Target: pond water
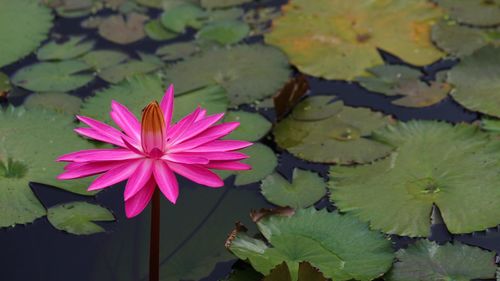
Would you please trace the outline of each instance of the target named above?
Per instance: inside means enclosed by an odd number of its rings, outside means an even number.
[[[149,209],[130,221],[125,218],[122,199],[123,183],[101,192],[94,198],[80,196],[39,184],[31,184],[32,189],[46,208],[65,202],[84,200],[110,208],[116,217],[116,222],[99,223],[107,229],[105,233],[86,236],[71,235],[53,228],[44,216],[31,224],[0,230],[0,245],[1,279],[10,281],[39,280],[70,280],[74,281],[103,280],[132,281],[147,280],[149,225]],[[208,189],[184,180],[180,181],[181,190],[178,204],[174,206],[162,199],[161,252],[161,270],[164,280],[186,280],[217,281],[227,276],[236,260],[224,247],[224,241],[237,220],[248,226],[253,226],[248,214],[253,209],[272,207],[260,193],[258,183],[235,187],[233,183],[234,177],[226,179],[226,186],[219,189]],[[479,114],[467,111],[449,97],[436,105],[419,109],[401,107],[391,104],[392,98],[370,92],[357,85],[339,81],[329,81],[308,76],[311,95],[335,95],[347,105],[355,107],[365,107],[383,112],[403,121],[414,119],[425,120],[442,120],[455,123],[462,122],[474,122],[480,118]],[[494,251],[500,252],[500,234],[497,228],[466,235],[451,235],[437,217],[430,239],[442,243],[455,240]],[[305,162],[278,148],[270,137],[263,142],[273,148],[279,156],[277,171],[289,179],[295,167],[316,171],[327,180],[328,166]],[[97,40],[96,48],[110,48],[117,49],[117,45],[111,43],[80,27],[80,19],[57,18],[51,32],[64,35],[88,34]],[[132,55],[138,50],[153,54],[160,43],[146,39],[137,43],[121,46],[121,50]],[[91,96],[94,90],[107,86],[107,82],[97,79],[88,85],[77,90],[74,94],[81,97]],[[36,57],[32,55],[1,70],[10,76],[17,70],[36,61]],[[455,61],[441,61],[422,70],[431,79],[437,71],[451,67]],[[414,239],[404,237],[391,236],[395,248],[404,247]],[[316,208],[336,208],[325,198],[316,204]],[[9,100],[11,104],[20,105],[25,97],[19,96]],[[268,119],[273,120],[275,113],[271,110],[260,110]],[[403,63],[385,53],[383,58],[390,63]],[[175,40],[182,41],[193,37],[192,31]],[[260,42],[262,38],[251,38],[248,42]],[[281,5],[284,1],[273,1],[271,5]],[[255,110],[244,105],[245,110]]]

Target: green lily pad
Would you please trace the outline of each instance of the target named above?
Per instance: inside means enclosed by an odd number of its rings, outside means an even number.
[[[181,59],[185,59],[200,51],[200,47],[193,41],[186,42],[182,42],[174,43],[166,45],[160,47],[156,50],[155,54],[161,57],[161,59],[167,61],[171,61]]]
[[[121,63],[110,66],[101,70],[98,74],[99,77],[107,82],[115,84],[120,82],[127,78],[140,74],[146,74],[155,71],[163,66],[163,61],[159,58],[153,55],[139,53],[140,60],[134,59],[130,59]]]
[[[290,74],[290,69],[288,65],[287,58],[278,50],[274,48],[261,45],[242,45],[229,48],[219,48],[203,52],[199,55],[172,65],[166,71],[166,76],[167,80],[175,84],[176,88],[182,92],[212,84],[217,83],[226,89],[229,98],[233,106],[256,101],[274,95],[286,82]]]
[[[114,215],[107,209],[103,207],[85,202],[71,202],[62,204],[52,207],[47,210],[47,217],[49,221],[56,229],[68,232],[69,233],[77,235],[89,235],[106,231],[101,227],[93,222],[107,222],[115,220]]]
[[[144,30],[148,37],[154,40],[158,41],[162,41],[172,39],[178,36],[178,34],[174,32],[167,30],[162,24],[159,19],[155,19],[150,21],[144,26]]]
[[[456,101],[469,110],[476,111],[493,116],[500,117],[500,77],[494,74],[500,72],[500,48],[496,48],[491,46],[487,46],[478,50],[471,55],[465,57],[454,67],[448,73],[448,77],[447,81],[454,86],[451,94]]]
[[[400,0],[378,1],[364,0],[348,3],[342,0],[318,0],[312,6],[309,0],[292,0],[282,8],[284,15],[274,19],[271,32],[265,35],[266,43],[280,47],[289,57],[291,62],[303,73],[330,79],[352,80],[356,77],[365,74],[365,69],[384,63],[377,49],[381,49],[394,55],[411,64],[422,66],[432,63],[442,58],[444,54],[434,46],[430,38],[430,30],[433,23],[443,15],[443,11],[430,2],[421,0],[415,1]]]
[[[253,141],[257,141],[264,137],[271,130],[272,124],[264,117],[258,113],[253,113],[242,111],[228,111],[224,118],[224,122],[231,122],[235,121],[240,122],[240,126],[228,136],[228,139],[242,140]]]
[[[36,1],[28,0],[0,0],[0,67],[7,65],[16,61],[27,55],[36,49],[42,41],[46,39],[48,33],[52,26],[52,16],[50,10]]]
[[[203,21],[206,17],[206,12],[198,6],[190,3],[187,3],[176,6],[171,9],[166,10],[162,15],[160,19],[163,26],[170,30],[174,32],[180,33],[184,33],[187,27],[198,29],[203,26]]]
[[[140,117],[142,109],[149,103],[154,100],[160,101],[164,94],[166,88],[161,79],[152,75],[147,76],[137,76],[122,82],[107,89],[97,92],[96,95],[85,100],[81,110],[81,114],[87,116],[110,123],[109,110],[112,100],[116,100],[128,107],[136,116]],[[198,90],[193,91],[175,99],[174,120],[178,120],[192,111],[199,105],[208,110],[208,114],[211,114],[225,111],[228,104],[228,100],[223,89],[218,86],[209,86]]]
[[[15,73],[12,78],[12,83],[17,86],[33,91],[40,92],[64,92],[73,90],[81,87],[87,84],[95,78],[92,74],[81,74],[81,72],[87,70],[91,67],[81,61],[73,60],[65,60],[67,61],[55,62],[44,62],[38,63],[22,68]]]
[[[251,165],[253,169],[246,171],[239,171],[234,173],[236,176],[234,184],[238,186],[252,183],[257,182],[263,179],[274,171],[278,163],[276,155],[272,149],[260,143],[256,143],[252,145],[252,146],[241,151],[249,156],[249,158],[241,161],[242,162]]]
[[[298,277],[297,281],[329,281],[323,275],[323,274],[313,267],[307,262],[300,262],[298,272]],[[269,275],[265,277],[262,281],[292,281],[292,278],[286,262],[279,265],[272,270]]]
[[[411,107],[424,107],[433,105],[441,101],[446,98],[451,89],[450,85],[446,83],[438,81],[432,81],[428,84],[420,80],[421,72],[406,66],[398,65],[380,65],[367,70],[372,76],[357,77],[356,79],[361,85],[369,90],[391,96],[401,96],[401,98],[393,100],[392,103],[397,105]]]
[[[197,39],[199,39],[216,42],[222,45],[227,45],[234,44],[240,41],[244,38],[249,34],[250,30],[249,26],[245,23],[237,20],[226,20],[224,21],[219,21],[211,23],[207,25],[200,29],[196,35]]]
[[[138,41],[142,39],[146,36],[144,29],[144,23],[148,20],[148,16],[134,12],[129,14],[125,18],[121,15],[112,15],[102,20],[99,26],[98,31],[101,36],[106,39],[112,42],[119,44],[129,44]]]
[[[65,93],[51,92],[49,93],[32,94],[26,98],[23,105],[26,109],[30,110],[36,108],[51,110],[61,113],[65,113],[69,115],[74,115],[79,112],[82,101],[79,97],[73,96]]]
[[[95,50],[97,51],[92,51],[84,55],[82,58],[83,61],[90,66],[95,70],[99,72],[103,69],[119,64],[123,62],[129,58],[127,54],[118,51],[110,50]]]
[[[49,6],[53,7],[57,14],[62,17],[67,18],[73,18],[82,17],[91,14],[93,10],[96,11],[102,8],[101,1],[97,0],[62,0],[60,1],[49,1]]]
[[[500,177],[497,171],[500,166],[499,149],[490,141],[489,134],[481,132],[478,127],[466,124],[454,126],[442,122],[420,121],[413,121],[406,123],[400,123],[377,133],[374,138],[397,148],[389,157],[369,165],[353,167],[332,167],[330,171],[330,181],[331,199],[341,211],[351,212],[364,221],[369,221],[372,227],[388,233],[414,237],[419,236],[428,236],[430,232],[430,216],[433,205],[437,206],[450,233],[466,233],[482,230],[500,224],[500,207],[497,203],[500,199],[500,191],[497,187]]]
[[[284,177],[277,173],[272,174],[266,177],[262,182],[261,187],[262,193],[266,198],[267,200],[276,205],[284,207],[288,206],[296,209],[309,207],[322,198],[326,193],[326,185],[323,179],[316,173],[295,168],[293,172],[293,175],[291,183],[287,181]]]
[[[354,108],[346,106],[340,101],[336,101],[328,105],[328,99],[333,100],[333,96],[326,97],[315,96],[307,99],[298,104],[291,115],[276,124],[273,131],[276,143],[282,148],[287,150],[297,157],[311,162],[344,164],[361,163],[368,163],[388,155],[393,149],[389,146],[370,138],[372,132],[390,123],[391,119],[378,112],[363,108]],[[318,112],[314,107],[318,105]]]
[[[205,8],[209,9],[220,8],[224,8],[241,5],[242,4],[251,2],[254,0],[201,0],[201,5]]]
[[[452,244],[449,243],[442,245],[425,240],[421,240],[405,249],[399,250],[396,254],[397,261],[388,277],[389,281],[424,280],[464,280],[495,279],[496,267],[494,260],[495,254],[478,248],[469,246],[456,242]]]
[[[210,23],[215,22],[221,21],[240,20],[243,16],[245,11],[241,8],[232,7],[234,8],[223,9],[219,9],[211,10],[207,11],[207,18],[206,22]]]
[[[450,17],[455,20],[462,23],[479,26],[487,26],[500,25],[500,0],[479,0],[475,1],[463,0],[435,0],[440,6],[444,8]]]
[[[90,51],[95,45],[95,41],[91,40],[85,40],[85,36],[71,36],[66,42],[62,43],[58,43],[55,41],[51,41],[41,47],[36,53],[39,60],[63,60],[72,59],[81,56],[86,53]]]
[[[272,246],[268,246],[264,241],[252,238],[244,233],[238,233],[234,239],[229,241],[229,250],[241,259],[248,260],[256,270],[266,275],[275,267],[283,262],[287,264],[293,280],[298,280],[298,270],[300,262],[306,261],[323,273],[325,277],[335,280],[372,280],[382,275],[391,267],[394,255],[389,241],[384,238],[380,233],[369,230],[368,226],[351,216],[334,213],[329,213],[325,210],[318,211],[313,208],[299,209],[292,217],[272,216],[258,221],[257,225],[261,233]]]

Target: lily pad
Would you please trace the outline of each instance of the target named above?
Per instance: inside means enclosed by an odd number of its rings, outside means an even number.
[[[42,92],[64,92],[73,90],[81,87],[87,84],[95,78],[92,74],[82,74],[81,72],[87,70],[91,67],[81,61],[73,60],[65,60],[67,61],[53,62],[44,62],[38,63],[22,68],[15,73],[12,78],[12,83],[17,86],[33,91]]]
[[[201,5],[205,8],[209,9],[220,8],[226,8],[228,7],[240,5],[246,3],[252,2],[254,0],[201,0]]]
[[[367,70],[372,76],[355,78],[364,87],[372,91],[381,93],[390,96],[400,96],[402,97],[391,101],[393,104],[410,107],[424,107],[433,105],[441,101],[446,98],[451,89],[450,85],[444,82],[436,81],[432,81],[428,83],[420,81],[421,72],[417,70],[401,65],[382,65],[371,68]]]
[[[166,88],[161,79],[152,75],[147,76],[137,76],[110,87],[107,89],[97,92],[96,95],[85,100],[81,110],[81,114],[87,116],[110,123],[109,110],[112,100],[118,100],[132,111],[136,116],[140,116],[141,112],[145,105],[154,100],[160,101]],[[228,103],[224,90],[218,86],[209,86],[186,94],[175,99],[174,120],[178,120],[192,111],[199,105],[208,110],[208,114],[223,112],[226,110]]]
[[[95,45],[95,41],[91,40],[85,40],[85,36],[71,36],[66,42],[62,43],[58,43],[55,41],[51,41],[40,48],[36,53],[39,60],[63,60],[72,59],[81,56],[86,53],[90,51]]]
[[[297,281],[329,281],[323,275],[323,274],[313,267],[307,262],[300,262],[298,272],[298,277]],[[289,270],[287,265],[284,261],[283,263],[279,265],[271,271],[269,275],[265,277],[262,281],[293,281]]]
[[[314,96],[307,99],[298,104],[290,116],[277,123],[273,131],[276,143],[282,148],[287,150],[297,157],[309,161],[323,163],[336,163],[340,164],[367,163],[386,156],[392,151],[392,147],[370,138],[373,131],[383,127],[390,123],[392,119],[380,113],[363,108],[354,108],[346,106],[340,101],[327,103],[335,97]]]
[[[178,34],[174,32],[167,30],[162,24],[159,19],[155,19],[150,21],[144,26],[144,28],[145,32],[149,38],[150,38],[157,41],[162,41],[172,39],[178,36]]]
[[[47,210],[47,217],[49,221],[56,229],[68,232],[69,233],[79,235],[89,235],[106,231],[101,227],[93,222],[106,222],[115,220],[114,215],[107,209],[103,207],[85,202],[72,202],[62,204],[52,207]]]
[[[479,26],[487,26],[500,25],[500,0],[479,0],[475,1],[463,0],[435,0],[440,6],[444,8],[450,17],[455,20],[462,23]]]
[[[65,93],[51,92],[49,93],[32,94],[26,98],[23,105],[26,109],[30,110],[36,108],[51,110],[61,113],[65,113],[69,115],[74,115],[79,112],[82,101],[79,97],[73,96]]]
[[[181,42],[169,44],[162,46],[157,49],[155,54],[161,57],[161,59],[167,61],[171,61],[181,59],[185,59],[200,51],[200,47],[193,41],[189,41],[187,42]]]
[[[274,216],[268,217],[257,222],[257,226],[262,234],[272,246],[268,246],[264,241],[252,238],[244,233],[237,233],[233,240],[228,241],[228,247],[231,252],[241,259],[248,260],[256,270],[266,275],[275,267],[283,262],[287,264],[293,280],[298,280],[298,271],[300,262],[306,261],[323,273],[325,277],[335,280],[372,280],[384,274],[392,265],[393,253],[389,242],[380,233],[369,230],[368,226],[351,216],[334,213],[329,213],[325,210],[318,211],[313,208],[299,209],[292,217]]]
[[[258,113],[253,113],[242,111],[228,111],[224,118],[224,122],[230,122],[235,121],[240,122],[240,126],[228,136],[228,139],[242,140],[253,141],[257,141],[264,137],[271,129],[272,125],[267,119]]]
[[[198,6],[194,4],[186,3],[174,7],[165,11],[162,15],[160,19],[163,26],[172,31],[178,33],[184,33],[187,27],[198,29],[203,26],[203,22],[206,17],[206,12]]]
[[[442,245],[425,240],[421,240],[405,249],[399,250],[396,254],[397,261],[388,277],[389,281],[424,280],[464,280],[495,279],[496,267],[494,260],[495,254],[478,248],[469,246],[456,242],[452,244],[449,243]]]
[[[103,69],[116,65],[128,59],[128,55],[124,53],[118,51],[110,50],[95,50],[97,51],[92,51],[83,56],[82,59],[85,63],[92,67],[95,70],[99,72]]]
[[[0,0],[0,67],[10,64],[27,55],[36,49],[43,40],[45,40],[49,31],[52,26],[52,16],[50,10],[36,1],[28,0],[18,0],[14,1],[8,0]]]
[[[200,29],[196,35],[197,39],[199,39],[216,42],[222,45],[227,45],[234,44],[240,41],[244,38],[249,34],[250,30],[249,26],[245,23],[237,20],[226,20],[224,21],[219,21],[211,23],[207,25]]]
[[[394,55],[411,64],[422,66],[432,63],[443,57],[443,53],[434,46],[430,39],[430,32],[432,24],[438,19],[443,16],[443,12],[432,3],[423,0],[413,1],[399,0],[379,1],[363,0],[352,3],[341,0],[318,0],[312,6],[309,0],[292,0],[282,8],[284,16],[274,19],[272,31],[265,35],[266,42],[279,47],[285,51],[292,63],[298,67],[301,72],[315,76],[332,79],[352,80],[356,77],[365,74],[365,69],[384,63],[377,49],[381,49]]]
[[[140,60],[130,59],[121,63],[110,66],[101,70],[98,74],[100,78],[110,83],[116,84],[127,78],[140,74],[146,74],[153,71],[157,70],[163,66],[163,61],[159,58],[153,55],[139,53]]]
[[[144,29],[144,23],[149,19],[146,15],[135,13],[130,13],[125,18],[121,15],[112,15],[105,19],[100,23],[98,31],[101,36],[106,39],[112,42],[120,44],[129,44],[140,40],[146,36]]]
[[[311,206],[323,197],[326,193],[326,185],[323,179],[316,173],[295,168],[293,172],[293,175],[291,183],[287,181],[284,177],[277,173],[272,174],[266,177],[262,182],[261,187],[262,193],[266,198],[267,200],[276,205],[284,207],[287,206],[297,209],[298,208],[305,208]]]
[[[491,46],[487,46],[478,50],[471,55],[465,57],[454,67],[448,73],[448,77],[447,81],[454,86],[451,94],[456,101],[469,110],[476,111],[493,116],[500,117],[500,77],[494,74],[500,72],[500,48],[496,48]]]
[[[278,50],[274,48],[261,45],[240,45],[228,49],[224,48],[219,48],[203,52],[199,55],[175,64],[166,69],[166,74],[167,80],[175,84],[176,88],[182,92],[212,84],[217,83],[226,89],[229,98],[233,106],[256,101],[273,95],[285,84],[290,74],[290,69],[286,57]]]
[[[500,180],[500,175],[496,172],[500,166],[499,150],[490,139],[488,134],[480,131],[478,127],[464,124],[455,126],[442,122],[420,121],[412,121],[407,123],[400,123],[377,133],[374,138],[397,148],[389,157],[366,166],[348,167],[332,167],[330,171],[330,181],[331,199],[341,211],[350,212],[364,221],[369,221],[372,228],[381,230],[387,233],[405,236],[428,236],[430,232],[430,216],[433,206],[437,206],[448,229],[453,234],[479,231],[500,224],[500,207],[497,203],[500,198],[500,191],[497,184]]]

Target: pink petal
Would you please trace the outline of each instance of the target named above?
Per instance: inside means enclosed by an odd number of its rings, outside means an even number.
[[[123,146],[122,140],[121,138],[123,134],[120,131],[113,127],[102,122],[83,116],[77,116],[77,119],[86,124],[91,128],[93,129],[98,133],[104,136],[109,138],[110,140],[109,142],[116,145]]]
[[[201,109],[200,113],[196,119],[195,122],[199,121],[205,118],[205,116],[207,112],[207,110],[205,109]]]
[[[128,108],[121,104],[113,100],[112,101],[112,110],[110,114],[114,122],[129,136],[133,138],[137,141],[140,141],[140,124],[134,114],[128,110]]]
[[[153,161],[149,159],[142,161],[142,162],[132,174],[129,178],[125,187],[124,196],[124,200],[128,200],[136,194],[141,190],[151,177],[152,171]]]
[[[127,160],[141,158],[145,156],[138,154],[134,153],[127,149],[93,149],[89,150],[86,150],[69,153],[61,156],[56,160],[66,162],[70,161],[75,162],[107,161]]]
[[[106,162],[84,163],[72,163],[68,164],[65,168],[65,172],[57,176],[57,179],[62,180],[74,179],[79,178],[90,176],[101,173],[124,164],[122,161],[113,161],[111,162]]]
[[[169,145],[175,142],[195,121],[197,117],[200,113],[201,109],[198,107],[197,109],[182,119],[177,123],[170,128],[167,133],[167,140],[168,138],[167,145]]]
[[[171,153],[174,154],[181,154],[187,156],[191,156],[189,155],[201,157],[207,159],[211,161],[230,161],[228,160],[234,161],[246,159],[250,156],[240,152],[192,152],[192,153],[188,151],[187,152],[177,153]]]
[[[155,190],[155,186],[156,184],[154,178],[150,177],[149,181],[137,192],[137,194],[128,200],[125,201],[125,210],[127,218],[131,218],[136,216],[142,212],[146,207],[149,203]]]
[[[159,188],[166,198],[171,202],[175,204],[178,197],[179,191],[177,179],[171,169],[162,161],[156,161],[153,170],[154,177]]]
[[[164,95],[160,104],[160,107],[163,112],[165,124],[167,130],[170,126],[173,113],[174,105],[174,86],[171,84],[166,91]]]
[[[236,150],[242,149],[251,146],[252,144],[251,142],[234,140],[215,140],[213,141],[196,147],[190,150],[190,152],[220,152]]]
[[[243,163],[235,161],[212,161],[208,164],[203,166],[210,169],[227,170],[249,170],[253,168],[250,165]]]
[[[235,128],[239,126],[239,122],[228,122],[218,125],[214,126],[206,130],[200,134],[195,138],[190,139],[169,148],[169,151],[174,152],[187,151],[198,146],[202,145],[220,138],[232,132]]]
[[[96,178],[88,188],[88,191],[91,191],[105,188],[107,187],[125,180],[133,174],[142,160],[136,160],[134,161],[128,161],[125,163],[108,171],[97,178]]]
[[[220,113],[218,114],[212,115],[205,118],[199,121],[194,122],[193,124],[178,137],[177,137],[175,141],[171,141],[170,145],[174,145],[188,139],[195,137],[199,134],[201,133],[220,120],[224,115],[224,113]]]
[[[91,128],[77,128],[73,130],[79,134],[85,137],[95,140],[112,144],[122,147],[124,146],[122,142],[117,142],[114,138],[110,138],[109,136],[99,133],[95,130]]]
[[[161,157],[161,159],[174,162],[188,164],[208,164],[209,162],[208,158],[201,157],[195,154],[174,153],[168,153]]]
[[[196,165],[191,165],[169,162],[168,165],[174,172],[179,174],[196,183],[207,186],[212,187],[220,187],[224,185],[224,183],[219,176],[212,172],[206,168]]]

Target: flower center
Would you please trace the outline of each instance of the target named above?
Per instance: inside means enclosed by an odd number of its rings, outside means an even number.
[[[149,157],[154,158],[160,158],[163,154],[165,143],[164,145],[164,140],[166,136],[166,128],[163,113],[160,107],[156,101],[153,101],[144,108],[142,115],[141,138],[141,143],[143,150]]]

